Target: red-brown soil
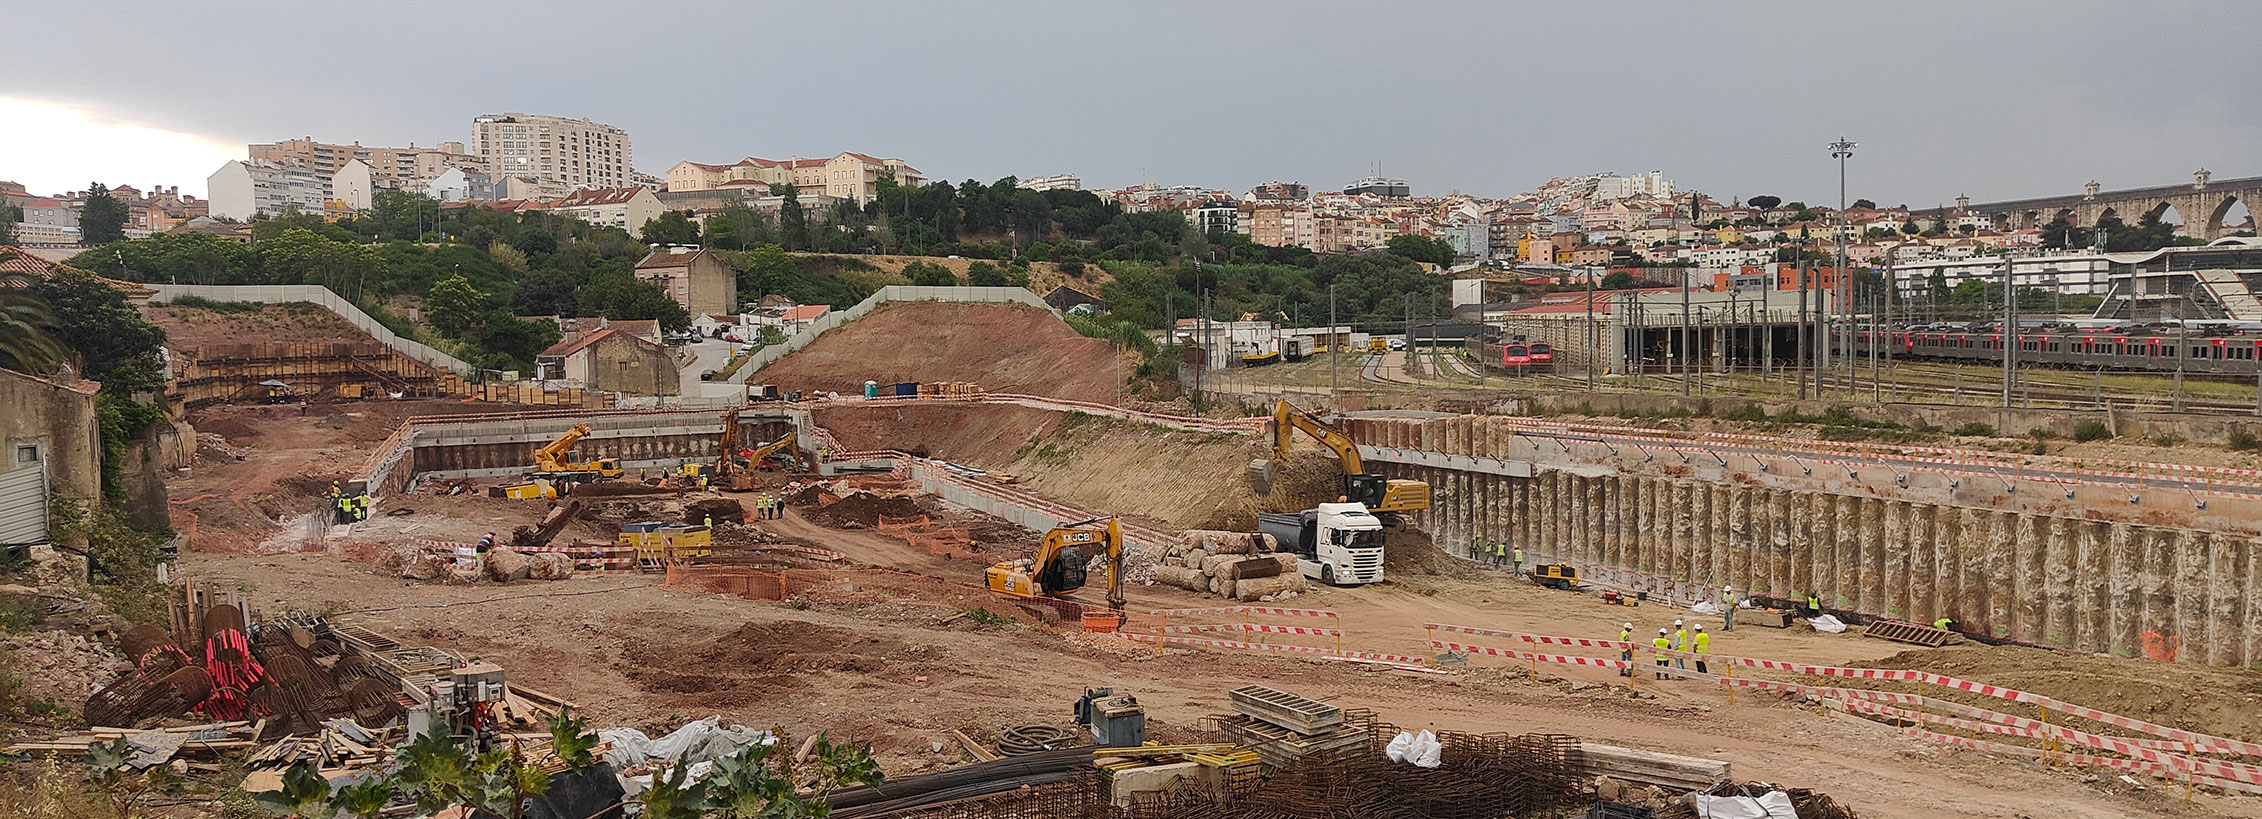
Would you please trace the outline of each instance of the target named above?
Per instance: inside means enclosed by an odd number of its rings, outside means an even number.
[[[1018,305],[918,302],[889,305],[825,334],[808,346],[766,367],[751,379],[789,390],[818,390],[860,395],[864,381],[877,381],[886,389],[898,382],[971,382],[987,391],[1029,394],[1113,403],[1120,364],[1111,343],[1083,336],[1046,311]],[[1127,356],[1120,363],[1126,377],[1136,361]]]
[[[148,319],[167,331],[167,346],[182,350],[192,350],[207,344],[331,342],[373,342],[371,337],[332,312],[308,303],[265,305],[256,311],[223,312],[194,307],[159,305],[148,310]]]

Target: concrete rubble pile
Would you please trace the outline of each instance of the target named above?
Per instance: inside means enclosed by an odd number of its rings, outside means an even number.
[[[1171,586],[1241,601],[1274,601],[1306,590],[1305,582],[1297,567],[1295,555],[1277,551],[1277,541],[1269,535],[1205,530],[1184,531],[1180,542],[1167,547],[1153,571],[1155,581]]]

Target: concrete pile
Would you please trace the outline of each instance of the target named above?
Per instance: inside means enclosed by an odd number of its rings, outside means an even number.
[[[1154,580],[1163,584],[1240,601],[1271,600],[1305,590],[1304,577],[1299,573],[1294,554],[1278,552],[1276,540],[1269,535],[1192,529],[1183,534],[1180,542],[1169,546],[1153,570]]]

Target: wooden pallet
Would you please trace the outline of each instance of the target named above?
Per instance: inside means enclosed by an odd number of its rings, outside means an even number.
[[[1869,625],[1864,632],[1865,636],[1928,647],[1938,647],[1963,643],[1964,636],[1958,633],[1912,622],[1896,620],[1879,620]]]
[[[1623,781],[1652,785],[1675,791],[1703,790],[1730,777],[1730,766],[1727,761],[1660,753],[1587,742],[1580,742],[1575,753],[1574,767],[1582,777],[1606,776]]]
[[[1366,730],[1340,724],[1318,735],[1305,735],[1246,715],[1234,714],[1214,717],[1218,726],[1228,739],[1254,752],[1267,768],[1282,769],[1290,767],[1300,760],[1309,758],[1330,759],[1339,758],[1363,750],[1370,743],[1370,734]]]
[[[1343,722],[1341,708],[1265,686],[1251,685],[1230,690],[1229,695],[1235,712],[1308,736],[1327,732]]]

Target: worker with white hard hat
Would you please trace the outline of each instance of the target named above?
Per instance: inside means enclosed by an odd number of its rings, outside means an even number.
[[[1628,663],[1621,671],[1621,676],[1631,677],[1633,673],[1631,664],[1632,652],[1631,640],[1634,627],[1631,622],[1627,622],[1622,625],[1620,640],[1622,644],[1621,661]]]
[[[1692,638],[1691,650],[1697,655],[1696,666],[1697,673],[1708,673],[1708,668],[1705,656],[1709,651],[1710,637],[1704,630],[1700,622],[1694,626],[1695,633]]]
[[[1670,639],[1666,628],[1661,627],[1653,641],[1653,656],[1657,669],[1654,673],[1657,680],[1667,679],[1666,669],[1670,666],[1668,653]]]
[[[1675,631],[1672,636],[1672,649],[1678,651],[1684,651],[1688,649],[1689,643],[1688,631],[1682,619],[1676,619],[1674,623]],[[1686,668],[1685,658],[1677,658],[1675,660],[1675,666],[1679,668]]]
[[[1721,595],[1721,604],[1724,616],[1724,630],[1732,630],[1737,606],[1733,587],[1729,585],[1723,585]]]

